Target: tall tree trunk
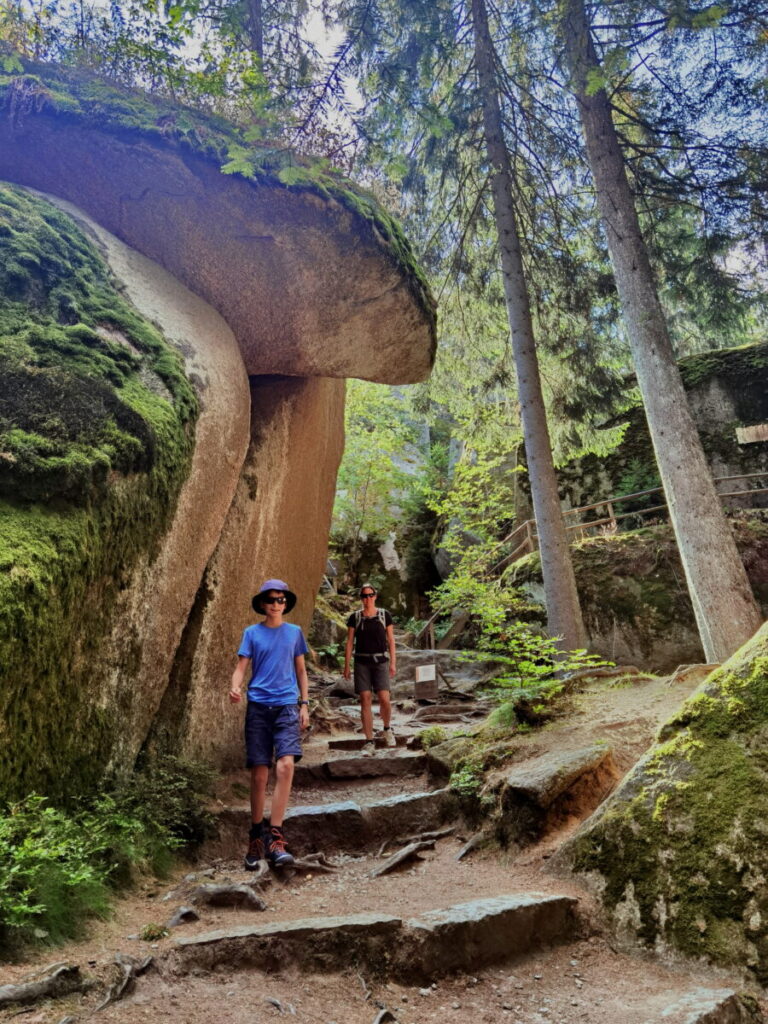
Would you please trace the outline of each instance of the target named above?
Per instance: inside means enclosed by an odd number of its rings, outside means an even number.
[[[262,0],[247,0],[247,23],[248,41],[250,49],[262,60],[264,55],[263,32],[263,9]]]
[[[509,153],[503,136],[497,79],[485,0],[472,0],[475,56],[483,107],[485,147],[493,169],[492,188],[506,303],[515,361],[524,439],[534,511],[539,538],[549,632],[562,638],[561,646],[567,650],[585,647],[585,634],[569,546],[559,498],[543,398],[528,295],[524,273],[518,229],[512,198],[515,185]]]
[[[708,661],[723,661],[754,634],[762,620],[713,481],[689,407],[658,295],[605,89],[588,85],[590,71],[600,72],[599,59],[594,46],[583,0],[567,0],[563,30],[590,164],[636,370],[655,453],[705,653]]]

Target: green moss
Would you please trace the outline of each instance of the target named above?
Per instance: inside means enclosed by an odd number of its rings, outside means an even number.
[[[147,138],[170,147],[177,147],[213,161],[226,173],[235,173],[249,180],[299,192],[307,191],[336,202],[371,226],[383,248],[404,271],[425,315],[434,323],[435,305],[427,280],[398,222],[366,191],[350,182],[323,160],[304,157],[287,149],[283,142],[247,141],[241,129],[221,117],[196,111],[147,93],[119,88],[81,71],[19,60],[24,72],[0,73],[0,110],[7,108],[13,122],[20,123],[27,118],[40,116],[66,119],[123,137]]]
[[[664,730],[664,740],[636,770],[620,795],[593,826],[578,836],[572,846],[576,870],[600,872],[606,883],[604,898],[610,909],[620,908],[631,892],[640,916],[640,937],[651,945],[660,939],[693,956],[703,956],[722,964],[751,968],[763,985],[768,978],[768,734],[768,626],[693,696]]]
[[[118,712],[104,701],[100,646],[111,627],[115,599],[141,554],[151,557],[168,523],[190,462],[197,402],[179,359],[159,332],[121,298],[103,261],[71,219],[46,202],[16,188],[0,186],[0,663],[4,669],[0,698],[0,746],[13,754],[0,760],[0,798],[17,798],[36,788],[57,799],[93,786],[98,781],[119,729]]]

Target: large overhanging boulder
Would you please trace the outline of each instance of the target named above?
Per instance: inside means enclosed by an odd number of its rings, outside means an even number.
[[[431,367],[435,349],[434,310],[427,286],[399,227],[371,197],[323,167],[301,165],[278,147],[245,150],[240,136],[226,123],[141,94],[119,91],[93,78],[51,67],[18,62],[18,71],[0,76],[0,178],[30,186],[71,201],[123,241],[157,262],[219,311],[237,337],[248,374],[285,374],[301,376],[356,377],[388,383],[409,383],[424,379]],[[233,152],[238,153],[241,173],[223,174],[221,169]]]
[[[434,353],[434,313],[428,291],[398,227],[373,201],[334,175],[251,152],[252,177],[226,175],[219,169],[238,138],[226,124],[53,69],[28,67],[0,77],[0,177],[49,193],[48,198],[0,184],[0,218],[8,259],[0,271],[0,305],[13,321],[0,347],[4,371],[11,370],[0,390],[0,651],[4,659],[0,698],[0,799],[23,796],[34,788],[57,798],[95,786],[106,769],[128,767],[143,747],[181,751],[222,763],[239,755],[241,719],[225,698],[241,630],[253,620],[249,599],[265,577],[286,577],[300,598],[291,619],[307,627],[323,571],[336,473],[343,446],[344,380],[349,375],[402,383],[426,376]],[[23,406],[26,386],[39,396],[32,411]]]
[[[712,673],[661,732],[659,740],[608,801],[582,827],[560,853],[560,862],[585,875],[600,894],[620,936],[661,950],[672,949],[752,972],[763,985],[768,981],[768,623],[721,668]]]

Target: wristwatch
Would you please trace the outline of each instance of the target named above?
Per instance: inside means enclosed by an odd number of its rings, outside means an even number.
[[[301,700],[297,703],[299,703],[299,705],[309,705],[309,701],[307,700]]]

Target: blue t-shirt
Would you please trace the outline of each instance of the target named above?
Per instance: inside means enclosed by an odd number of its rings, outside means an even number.
[[[251,658],[252,675],[247,690],[248,701],[276,706],[295,704],[298,697],[298,687],[294,658],[309,652],[301,628],[296,625],[284,622],[278,627],[270,628],[260,622],[245,629],[237,656]]]

